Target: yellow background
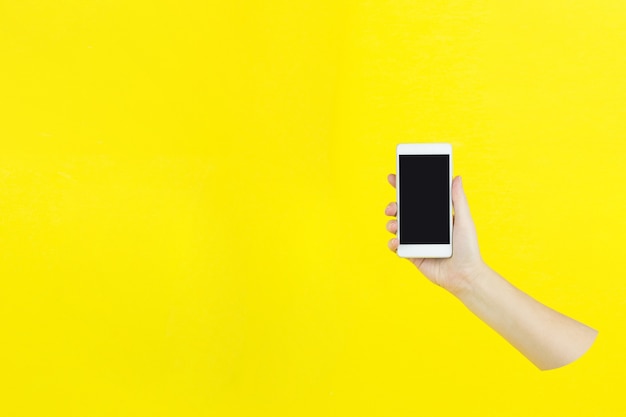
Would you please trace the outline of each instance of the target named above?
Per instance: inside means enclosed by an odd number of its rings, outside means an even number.
[[[623,392],[626,304],[624,255],[626,158],[626,2],[616,1],[244,1],[0,0],[0,340],[1,368],[0,414],[4,416],[613,416],[626,414]],[[386,249],[384,206],[395,197],[385,175],[394,171],[396,143],[446,141],[454,144],[455,174],[462,174],[485,260],[508,279],[543,302],[600,330],[595,346],[574,365],[542,373],[450,296]]]

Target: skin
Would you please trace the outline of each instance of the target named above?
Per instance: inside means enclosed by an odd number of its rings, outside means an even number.
[[[541,370],[554,369],[573,362],[589,349],[597,337],[597,331],[544,305],[512,285],[487,265],[481,257],[474,224],[464,190],[461,177],[455,177],[452,183],[452,198],[454,210],[453,225],[453,256],[449,258],[411,258],[407,259],[429,280],[445,289],[460,300],[466,307],[503,337]],[[391,202],[385,209],[386,215],[395,217],[397,212],[396,202]],[[393,218],[387,222],[387,231],[397,234],[397,220]],[[398,238],[391,238],[388,243],[389,249],[396,253],[398,245]],[[388,177],[389,183],[395,188],[396,176],[391,173]]]

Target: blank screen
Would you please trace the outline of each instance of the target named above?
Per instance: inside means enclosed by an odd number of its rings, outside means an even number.
[[[449,171],[449,155],[399,155],[399,194],[399,228],[400,244],[450,244],[450,237],[449,202],[450,198]]]

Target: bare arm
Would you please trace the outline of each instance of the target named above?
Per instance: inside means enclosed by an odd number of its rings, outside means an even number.
[[[545,370],[556,368],[573,362],[590,348],[596,337],[597,331],[548,307],[516,288],[494,271],[485,265],[481,271],[465,289],[457,291],[455,295],[477,316],[502,336],[540,369]]]
[[[542,304],[512,285],[483,262],[479,252],[475,229],[460,178],[453,180],[452,195],[455,212],[453,233],[454,251],[452,258],[444,259],[409,259],[430,280],[446,289],[454,295],[473,313],[496,331],[540,369],[545,370],[556,368],[571,363],[587,351],[593,343],[597,335],[597,331]],[[386,215],[395,216],[397,209],[394,202],[386,208]],[[394,234],[397,230],[397,222],[391,219],[386,228]],[[392,238],[389,243],[390,250],[396,251],[398,245],[397,238]],[[389,175],[389,182],[395,187],[395,175]]]

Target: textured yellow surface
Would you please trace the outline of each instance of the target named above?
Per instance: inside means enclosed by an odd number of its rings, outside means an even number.
[[[605,0],[504,2],[498,1],[191,1],[1,0],[0,5],[0,342],[1,364],[0,416],[614,416],[626,414],[623,392],[626,304],[624,255],[626,159],[626,2]],[[395,197],[384,177],[393,170],[397,142],[449,141],[454,145],[456,174],[462,174],[486,261],[511,281],[545,303],[600,330],[596,345],[574,365],[541,373],[447,293],[425,281],[409,263],[395,258],[386,248],[384,206]]]

